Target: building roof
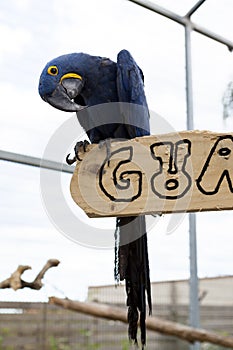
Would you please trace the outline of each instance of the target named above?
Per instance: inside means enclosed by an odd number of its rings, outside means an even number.
[[[202,305],[218,305],[233,306],[233,276],[219,276],[215,277],[199,278],[199,300]],[[184,279],[182,280],[162,281],[152,282],[151,284],[153,305],[154,304],[164,305],[169,304],[189,305],[189,280]],[[104,303],[122,304],[125,303],[126,297],[124,284],[120,284],[119,286],[114,285],[96,286],[90,286],[88,290],[88,300]]]

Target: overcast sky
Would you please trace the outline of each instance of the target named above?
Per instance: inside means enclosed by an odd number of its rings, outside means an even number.
[[[49,140],[70,115],[52,108],[41,100],[37,91],[38,82],[41,71],[46,63],[53,58],[64,53],[82,52],[109,57],[114,60],[121,49],[128,49],[144,72],[146,93],[150,109],[164,118],[177,131],[186,129],[184,30],[182,26],[125,0],[68,0],[64,1],[60,0],[7,0],[0,4],[0,93],[1,99],[0,110],[1,126],[0,149],[42,157]],[[85,299],[88,285],[113,284],[114,253],[112,249],[93,249],[73,242],[60,233],[50,221],[41,200],[40,189],[40,173],[39,169],[6,162],[2,162],[0,175],[1,225],[0,240],[1,244],[0,267],[0,280],[8,277],[19,264],[31,265],[33,270],[25,273],[25,278],[32,279],[38,271],[49,258],[58,258],[61,262],[60,266],[51,270],[46,277],[46,286],[41,292],[29,291],[0,291],[0,300],[45,300],[50,295],[66,296],[70,298]],[[228,83],[233,80],[233,55],[224,46],[193,32],[192,37],[193,89],[194,93],[194,129],[218,131],[233,131],[233,118],[223,123],[222,96]],[[171,279],[189,278],[188,224],[187,215],[173,232],[167,235],[167,229],[172,216],[163,216],[148,234],[151,277],[152,281]],[[198,261],[199,277],[232,274],[233,263],[232,256],[233,237],[232,232],[233,221],[231,212],[223,213],[202,213],[197,215]],[[231,0],[207,0],[193,17],[193,21],[231,40],[233,31],[232,16],[233,5]],[[157,0],[156,3],[183,15],[196,3],[192,0]],[[70,175],[62,173],[62,181],[65,197],[70,206],[74,206],[69,197],[69,187]],[[76,215],[91,229],[104,225],[104,221],[88,220],[76,210]],[[160,132],[161,125],[151,120],[153,133]],[[114,220],[107,220],[107,225],[114,233]]]

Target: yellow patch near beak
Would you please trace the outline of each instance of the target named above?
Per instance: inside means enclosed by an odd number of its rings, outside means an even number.
[[[64,79],[70,78],[74,78],[82,80],[82,77],[79,75],[75,73],[68,73],[64,75],[63,75],[60,80],[61,83]]]

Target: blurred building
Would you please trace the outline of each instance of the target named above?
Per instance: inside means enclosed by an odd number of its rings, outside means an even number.
[[[127,330],[127,325],[119,321],[107,320],[75,312],[46,303],[20,302],[6,302],[0,302],[0,349],[5,350],[11,349],[18,350],[33,350],[38,349],[43,350],[60,349],[75,350],[79,349],[88,350],[92,349],[105,350],[126,350],[133,349],[129,346]],[[233,275],[221,277],[200,279],[199,284],[201,328],[212,331],[220,335],[233,336]],[[189,318],[189,284],[187,280],[152,282],[153,306],[153,316],[187,325]],[[120,306],[126,311],[125,301],[126,297],[123,285],[117,287],[112,286],[96,286],[89,287],[87,300]],[[149,331],[147,331],[147,350],[189,350],[189,343],[174,337]],[[223,350],[224,348],[203,342],[200,350]]]
[[[203,278],[199,279],[199,299],[202,306],[233,306],[233,276],[219,276],[221,277]],[[189,280],[175,280],[173,281],[169,281],[155,282],[151,283],[152,293],[152,301],[154,305],[189,305]],[[126,297],[124,284],[117,286],[113,285],[99,286],[91,286],[88,290],[88,301],[93,301],[103,303],[113,303],[118,305],[126,303],[125,302]]]

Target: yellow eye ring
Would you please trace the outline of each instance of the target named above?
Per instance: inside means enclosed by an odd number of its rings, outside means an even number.
[[[58,70],[57,66],[50,66],[47,71],[49,75],[55,76],[58,75]]]

